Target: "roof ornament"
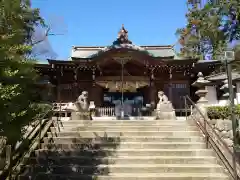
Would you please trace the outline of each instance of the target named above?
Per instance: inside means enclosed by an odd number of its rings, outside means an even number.
[[[128,38],[128,32],[125,28],[123,23],[122,26],[122,27],[118,33],[118,35],[117,40],[113,43],[116,44],[132,44],[132,43]]]

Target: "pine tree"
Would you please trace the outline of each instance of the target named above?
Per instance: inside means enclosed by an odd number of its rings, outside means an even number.
[[[182,46],[181,50],[180,55],[185,56],[195,57],[197,58],[208,59],[207,57],[209,54],[211,59],[219,59],[219,56],[222,56],[223,51],[227,48],[227,46],[235,40],[239,40],[240,35],[239,22],[240,4],[240,0],[230,0],[232,1],[224,0],[219,1],[217,0],[210,0],[200,8],[200,1],[188,0],[188,11],[186,15],[187,19],[187,23],[186,27],[177,30],[177,35],[179,35],[179,42]]]
[[[34,69],[34,60],[28,58],[32,48],[31,41],[31,37],[34,31],[34,27],[40,25],[44,25],[44,21],[39,14],[39,10],[31,8],[30,0],[1,0],[0,3],[0,136],[3,136],[7,138],[7,143],[14,147],[17,141],[21,139],[24,132],[23,127],[33,120],[38,113],[38,109],[36,103],[36,93],[35,84],[38,77]]]

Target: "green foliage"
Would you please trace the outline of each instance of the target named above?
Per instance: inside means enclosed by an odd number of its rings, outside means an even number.
[[[239,26],[240,14],[240,0],[230,0],[232,1],[225,0],[220,1],[209,1],[202,7],[200,7],[200,3],[196,1],[187,1],[188,11],[186,15],[187,21],[186,26],[177,30],[176,33],[179,37],[179,42],[182,48],[181,49],[180,55],[185,57],[204,58],[205,54],[210,54],[212,57],[212,59],[219,59],[219,57],[226,48],[229,42],[232,42],[232,40],[239,39],[239,29],[240,28],[232,25],[237,21],[232,18],[232,12],[236,13],[236,17],[238,20],[238,26]]]
[[[230,116],[229,106],[211,106],[213,107],[208,107],[208,117],[211,119],[228,119]],[[236,105],[234,108],[234,112],[238,118],[239,116],[240,118],[240,105]]]
[[[52,112],[53,107],[52,104],[38,103],[40,104],[35,104],[35,108],[38,113],[36,115],[34,119],[46,118],[52,115],[53,111]]]
[[[30,0],[2,0],[0,3],[0,112],[1,116],[0,125],[0,136],[3,136],[7,138],[7,143],[13,145],[19,140],[21,139],[24,132],[23,127],[29,124],[36,117],[39,112],[39,106],[36,100],[37,93],[36,88],[37,74],[34,69],[34,60],[27,58],[32,49],[31,41],[31,37],[34,31],[34,27],[38,25],[44,25],[43,21],[39,14],[39,10],[31,8]]]

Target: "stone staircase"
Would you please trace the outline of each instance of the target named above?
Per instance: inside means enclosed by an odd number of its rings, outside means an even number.
[[[201,134],[195,125],[185,121],[173,121],[161,120],[157,121],[147,120],[128,120],[122,121],[118,120],[114,121],[109,120],[93,121],[82,121],[73,120],[64,122],[62,126],[58,128],[52,128],[45,139],[41,149],[35,150],[35,155],[28,159],[28,164],[24,173],[20,175],[19,180],[35,179],[38,180],[42,179],[71,180],[89,180],[93,179],[102,180],[197,180],[226,180],[231,178],[220,164],[219,165],[213,151],[205,148],[205,144]]]

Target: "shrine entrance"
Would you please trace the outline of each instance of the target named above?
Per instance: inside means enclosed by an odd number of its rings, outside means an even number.
[[[139,116],[141,108],[143,105],[143,93],[141,92],[123,92],[123,94],[120,92],[107,92],[105,93],[104,94],[104,106],[109,107],[114,107],[116,116],[121,116],[121,111],[123,107],[124,116]],[[122,100],[122,95],[123,97],[123,103]]]
[[[118,118],[119,117],[139,116],[142,106],[143,108],[144,100],[144,93],[143,89],[149,85],[148,79],[146,77],[128,76],[123,77],[127,80],[121,81],[121,77],[117,76],[108,77],[104,77],[98,78],[96,82],[97,84],[104,88],[103,107],[115,108],[114,109],[115,114]]]

